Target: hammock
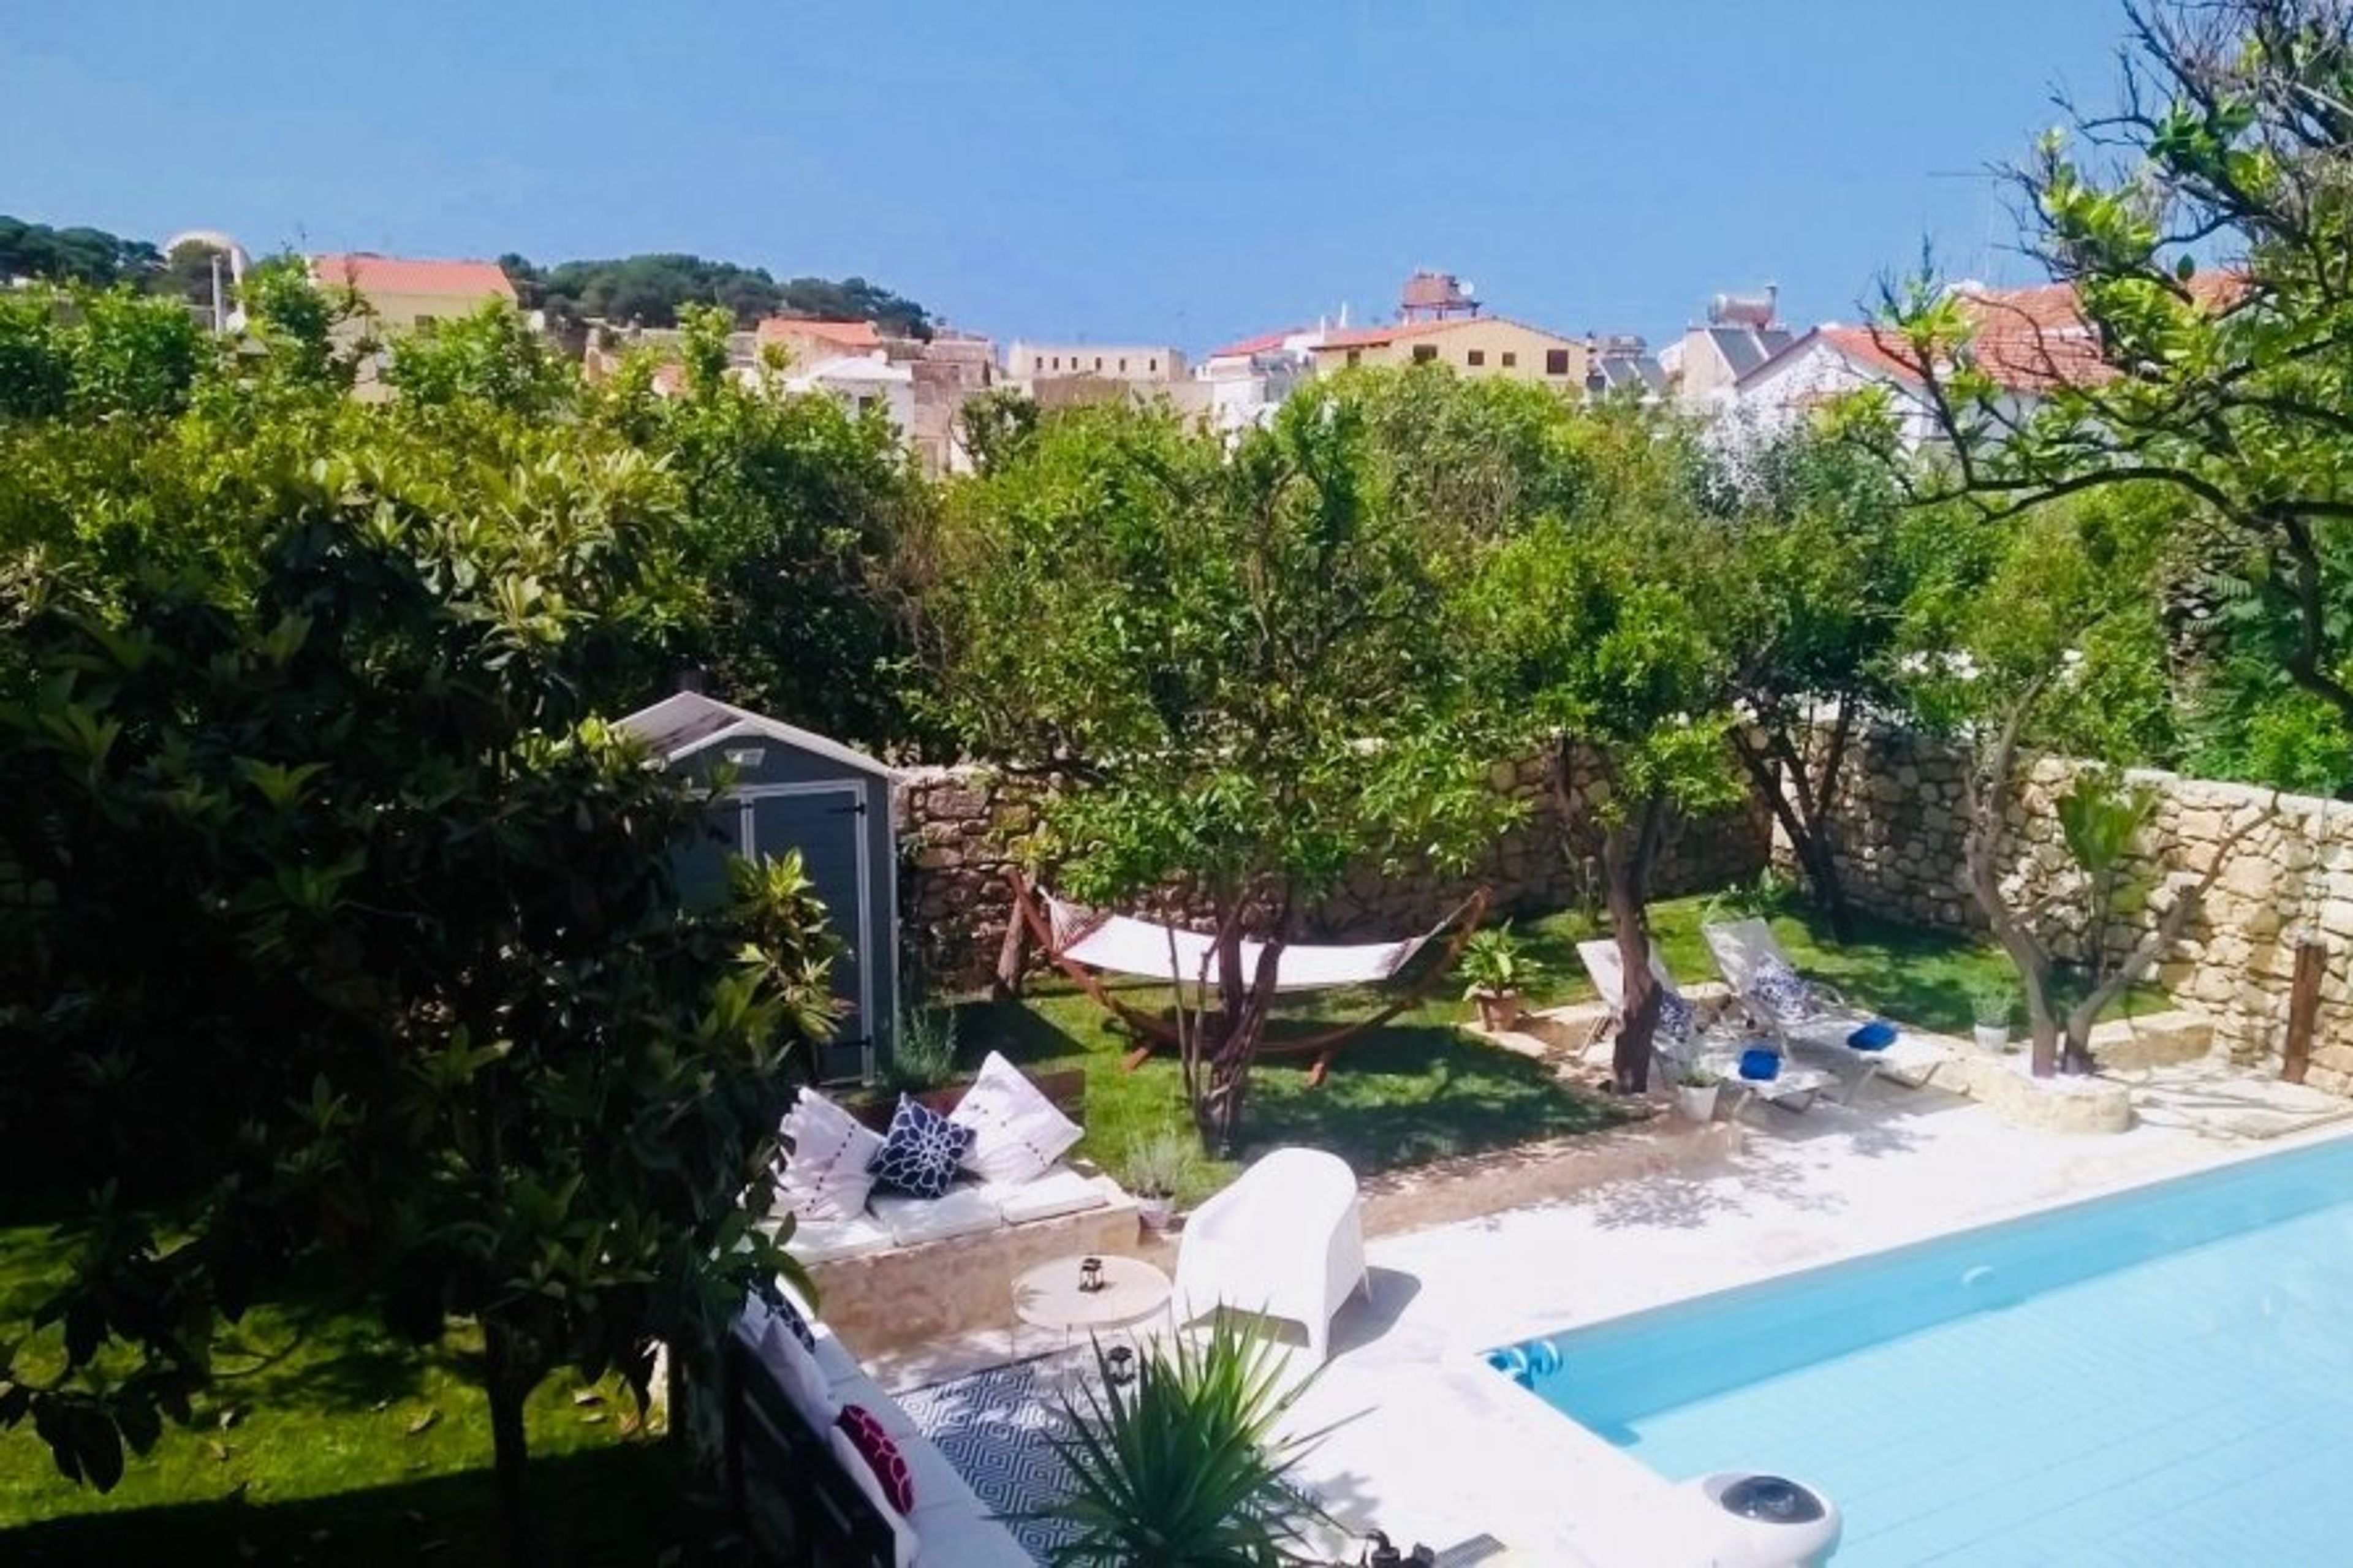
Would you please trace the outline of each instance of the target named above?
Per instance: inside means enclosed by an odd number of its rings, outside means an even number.
[[[1018,872],[1008,871],[1018,916],[1051,960],[1099,1004],[1135,1029],[1140,1042],[1126,1062],[1132,1071],[1159,1045],[1175,1046],[1179,1037],[1174,1023],[1125,1004],[1104,988],[1096,972],[1113,972],[1174,985],[1200,984],[1218,973],[1212,937],[1132,917],[1092,911],[1030,889]],[[1414,985],[1368,1018],[1261,1047],[1263,1055],[1314,1054],[1311,1085],[1320,1085],[1337,1047],[1418,1004],[1447,972],[1483,915],[1489,894],[1482,887],[1426,933],[1401,941],[1365,944],[1286,944],[1276,953],[1276,992],[1300,993],[1390,981],[1440,934],[1454,927],[1443,957]],[[1265,943],[1245,939],[1241,952],[1244,973],[1254,974]]]

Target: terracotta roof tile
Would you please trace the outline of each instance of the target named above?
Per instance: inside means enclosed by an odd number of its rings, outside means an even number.
[[[764,318],[756,327],[757,339],[764,342],[794,337],[823,342],[846,350],[873,350],[882,346],[881,338],[873,323],[868,321],[788,317]]]
[[[516,293],[502,269],[495,262],[406,258],[363,253],[317,255],[310,258],[314,279],[330,287],[350,287],[363,295],[423,295],[476,299],[499,298],[513,300]]]
[[[1205,357],[1210,359],[1243,357],[1278,351],[1286,339],[1309,329],[1294,327],[1282,329],[1250,337],[1213,350]]]

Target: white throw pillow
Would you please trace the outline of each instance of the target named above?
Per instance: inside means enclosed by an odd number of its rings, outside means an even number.
[[[964,1167],[987,1182],[1018,1183],[1033,1180],[1046,1172],[1082,1136],[1082,1130],[1061,1113],[1018,1069],[998,1053],[991,1052],[948,1120],[974,1131],[973,1145],[963,1160]]]
[[[813,1354],[797,1342],[781,1321],[771,1319],[765,1327],[757,1348],[760,1362],[771,1372],[783,1394],[815,1433],[824,1434],[831,1430],[839,1415],[839,1406],[831,1397],[828,1384]]]
[[[884,1141],[817,1090],[805,1088],[780,1126],[780,1134],[793,1145],[778,1186],[784,1206],[805,1219],[825,1222],[849,1221],[862,1216],[874,1180],[867,1166]]]

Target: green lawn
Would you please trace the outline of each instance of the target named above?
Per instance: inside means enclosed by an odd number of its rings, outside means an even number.
[[[1341,1153],[1364,1173],[1611,1125],[1620,1114],[1608,1103],[1563,1086],[1537,1062],[1490,1046],[1454,1027],[1470,1011],[1451,982],[1388,1026],[1342,1048],[1321,1089],[1309,1089],[1304,1060],[1267,1059],[1255,1070],[1245,1152],[1284,1142],[1306,1142]],[[1086,1135],[1078,1151],[1117,1173],[1136,1136],[1154,1128],[1187,1126],[1177,1069],[1172,1058],[1157,1055],[1131,1074],[1123,1064],[1129,1040],[1091,1000],[1056,980],[1021,1001],[968,1002],[958,1009],[959,1057],[968,1066],[991,1048],[1032,1069],[1082,1068],[1087,1075]],[[1837,987],[1859,1005],[1933,1030],[1967,1034],[1974,989],[2014,977],[2006,957],[1988,941],[1862,919],[1852,943],[1840,948],[1802,912],[1777,906],[1767,918],[1800,971]],[[1573,946],[1605,929],[1593,916],[1568,910],[1516,925],[1542,969],[1529,997],[1539,1007],[1593,996]],[[1653,905],[1653,928],[1672,973],[1688,984],[1715,977],[1700,930],[1703,921],[1746,911],[1694,896]],[[1284,1010],[1296,1021],[1346,1018],[1377,1009],[1377,995],[1337,992]],[[1239,1163],[1204,1161],[1181,1198],[1189,1205],[1230,1180]],[[1138,984],[1122,989],[1123,998],[1145,1008],[1166,1005],[1167,989]],[[2146,1011],[2168,1005],[2159,992],[2139,991],[2126,1000],[2125,1010]]]
[[[28,1425],[0,1436],[0,1562],[17,1563],[259,1563],[480,1564],[496,1562],[487,1417],[481,1396],[461,1374],[462,1346],[418,1357],[362,1315],[261,1308],[226,1331],[215,1352],[219,1376],[188,1431],[170,1426],[149,1458],[131,1459],[120,1484],[105,1495],[63,1480]],[[675,1545],[681,1562],[704,1561],[717,1529],[687,1503],[691,1484],[670,1440],[621,1437],[618,1428],[635,1405],[624,1389],[555,1377],[541,1389],[530,1408],[536,1506],[548,1563],[645,1565]],[[45,1226],[0,1228],[0,1321],[23,1321],[69,1256]]]

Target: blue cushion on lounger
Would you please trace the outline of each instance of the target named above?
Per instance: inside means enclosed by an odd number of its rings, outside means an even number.
[[[1770,1047],[1756,1047],[1744,1049],[1738,1061],[1738,1074],[1742,1079],[1753,1081],[1770,1081],[1778,1076],[1781,1066],[1780,1055]]]
[[[1874,1019],[1855,1029],[1848,1037],[1847,1043],[1851,1047],[1860,1051],[1883,1051],[1895,1042],[1898,1033],[1896,1026],[1885,1020]]]

